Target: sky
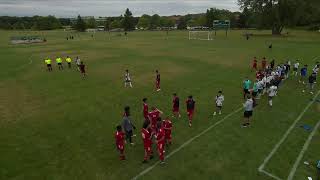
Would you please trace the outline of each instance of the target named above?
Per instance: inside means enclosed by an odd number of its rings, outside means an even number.
[[[40,15],[44,16],[49,15],[53,15],[57,17],[75,17],[79,14],[82,16],[118,16],[124,13],[125,9],[129,8],[132,12],[134,16],[140,16],[143,14],[157,14],[165,16],[166,15],[183,15],[191,13],[203,13],[209,8],[214,7],[222,9],[227,9],[233,11],[238,11],[239,9],[237,4],[237,0],[0,0],[0,16],[27,16]]]

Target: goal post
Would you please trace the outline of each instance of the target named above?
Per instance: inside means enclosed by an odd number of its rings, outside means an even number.
[[[189,40],[213,40],[212,35],[212,31],[189,31]]]

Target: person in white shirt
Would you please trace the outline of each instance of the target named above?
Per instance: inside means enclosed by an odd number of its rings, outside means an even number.
[[[293,75],[297,76],[298,74],[299,65],[300,65],[299,61],[296,61],[296,63],[294,63],[293,74]]]
[[[313,73],[315,73],[317,75],[319,71],[319,65],[318,64],[314,66],[316,67],[313,68]]]
[[[218,112],[220,116],[222,113],[222,108],[224,100],[224,96],[222,92],[223,91],[219,91],[217,96],[215,98],[216,106],[216,110],[213,115],[215,116],[217,113]]]
[[[277,95],[277,86],[273,85],[269,88],[268,92],[269,100],[269,106],[272,107],[273,106],[273,102],[272,101],[273,97]]]
[[[260,99],[264,89],[264,84],[263,80],[259,81],[257,83],[258,92],[258,95],[256,99]]]
[[[80,69],[81,61],[79,57],[77,55],[75,62],[78,68],[78,71],[80,71]]]
[[[125,78],[124,76],[125,80],[125,87],[127,87],[129,85],[131,89],[133,87],[129,72],[129,70],[126,70],[125,73]]]

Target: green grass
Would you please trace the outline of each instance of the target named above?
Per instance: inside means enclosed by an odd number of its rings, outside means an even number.
[[[18,32],[0,31],[0,57],[1,61],[0,82],[0,179],[12,179],[16,180],[29,179],[67,180],[74,179],[130,179],[157,161],[157,157],[148,164],[142,166],[143,148],[139,132],[143,121],[141,98],[148,97],[150,106],[155,105],[169,115],[171,111],[171,95],[176,91],[182,100],[192,93],[197,103],[197,108],[193,127],[189,129],[185,112],[180,120],[174,119],[173,146],[167,150],[167,154],[241,106],[242,101],[241,82],[246,75],[254,80],[254,75],[248,68],[253,56],[272,58],[276,58],[277,62],[284,62],[287,58],[298,59],[313,66],[315,57],[320,56],[320,34],[302,31],[292,31],[288,37],[257,36],[246,42],[241,31],[232,31],[227,39],[222,32],[212,41],[188,41],[188,32],[179,31],[170,32],[168,41],[165,37],[165,32],[137,32],[129,33],[129,40],[113,35],[109,38],[108,33],[98,33],[93,41],[89,34],[84,33],[73,41],[65,41],[66,33],[61,31],[41,32],[48,40],[47,44],[25,45],[8,45],[9,37],[18,34],[36,34],[36,32]],[[237,113],[169,158],[165,166],[157,166],[140,179],[173,179],[266,180],[271,179],[258,172],[257,168],[308,103],[311,95],[301,93],[302,87],[295,78],[289,78],[282,87],[274,101],[274,108],[270,109],[264,96],[254,113],[254,119],[252,127],[248,129],[241,129],[242,112]],[[290,170],[309,134],[296,127],[284,143],[266,166],[267,171],[285,179],[288,175]],[[126,146],[127,161],[120,163],[114,143],[115,126],[120,124],[124,105],[131,105],[133,119],[138,128],[135,148]],[[53,74],[46,71],[42,60],[48,56],[52,58],[67,55],[74,57],[78,55],[88,66],[88,78],[83,80],[75,69],[59,72],[55,65]],[[313,126],[320,120],[320,103],[312,105],[298,124],[308,123]],[[211,118],[214,107],[213,99],[217,91],[223,89],[226,100],[222,116]],[[313,163],[320,158],[319,133],[316,133],[311,145],[302,161],[308,160]],[[123,89],[123,74],[125,69],[130,69],[134,83],[134,89]],[[162,77],[162,91],[158,93],[153,92],[154,70],[160,69]],[[300,165],[295,179],[306,179],[307,175],[315,175],[315,169]],[[272,52],[266,47],[271,41],[274,47]]]

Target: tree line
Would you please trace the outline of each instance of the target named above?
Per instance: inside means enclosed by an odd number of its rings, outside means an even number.
[[[172,16],[161,16],[157,14],[151,15],[144,14],[140,17],[134,17],[131,11],[127,8],[123,15],[116,17],[108,17],[103,21],[98,21],[94,18],[84,19],[79,15],[75,21],[68,18],[57,18],[53,16],[48,16],[44,17],[40,16],[28,17],[12,17],[4,16],[0,17],[0,29],[22,29],[45,30],[59,29],[65,26],[71,26],[79,31],[84,31],[88,28],[95,28],[98,26],[104,26],[106,30],[121,28],[127,31],[133,30],[137,28],[143,30],[152,30],[161,28],[176,27],[179,29],[186,29],[187,27],[204,26],[209,28],[213,28],[213,20],[230,20],[231,28],[248,28],[271,29],[273,34],[280,34],[285,27],[289,27],[306,26],[313,30],[318,30],[320,25],[320,1],[316,0],[238,0],[238,4],[240,5],[242,12],[232,12],[228,10],[213,8],[207,9],[206,12],[198,14],[190,14],[182,16],[178,15]]]

